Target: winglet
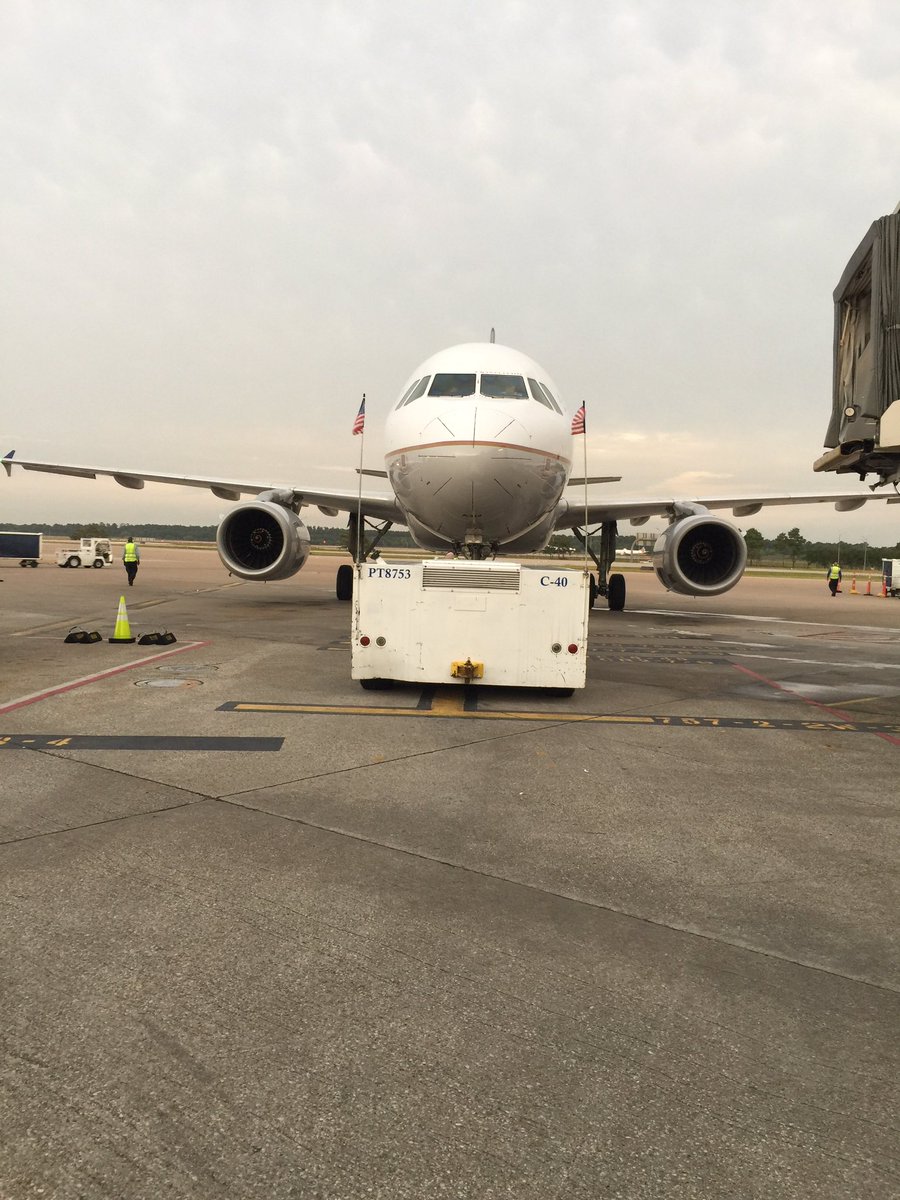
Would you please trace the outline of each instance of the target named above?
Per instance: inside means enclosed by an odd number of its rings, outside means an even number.
[[[11,477],[11,468],[13,464],[13,458],[16,451],[12,450],[2,458],[2,463],[8,476]]]

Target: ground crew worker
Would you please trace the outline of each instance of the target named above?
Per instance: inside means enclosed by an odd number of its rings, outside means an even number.
[[[839,563],[834,563],[828,570],[826,577],[832,597],[836,595],[842,577],[842,573]]]
[[[130,534],[124,546],[123,555],[123,561],[127,575],[129,587],[133,585],[138,570],[140,559],[140,552],[134,541],[133,537]]]

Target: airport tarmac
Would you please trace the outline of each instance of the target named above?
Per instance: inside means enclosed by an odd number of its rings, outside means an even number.
[[[343,1198],[890,1197],[900,1196],[900,966],[897,953],[897,824],[900,751],[900,600],[827,592],[824,580],[746,578],[733,592],[704,602],[665,593],[649,572],[629,571],[627,611],[592,613],[588,688],[566,701],[520,692],[439,688],[365,692],[349,678],[349,608],[334,601],[334,557],[314,557],[295,579],[261,586],[229,579],[214,552],[147,545],[134,589],[119,567],[78,571],[0,563],[0,823],[3,923],[0,1197],[187,1197]],[[125,594],[132,633],[171,629],[174,646],[109,645],[120,595]],[[64,644],[73,625],[102,632],[98,644]]]

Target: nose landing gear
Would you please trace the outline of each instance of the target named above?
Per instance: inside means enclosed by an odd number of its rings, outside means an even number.
[[[624,611],[626,596],[626,582],[624,576],[620,573],[609,574],[609,569],[615,559],[615,544],[617,533],[616,521],[602,522],[601,528],[599,553],[591,544],[589,531],[574,526],[572,531],[576,539],[586,550],[597,568],[597,577],[591,577],[590,588],[590,606],[593,607],[598,596],[606,598],[609,611]]]
[[[392,521],[385,521],[378,525],[369,524],[364,517],[360,519],[357,514],[351,513],[349,517],[349,531],[348,544],[355,563],[361,562],[370,557],[374,557],[374,552],[382,539],[392,526]],[[353,585],[353,566],[345,563],[337,568],[335,591],[337,600],[343,602],[348,602],[352,599]],[[367,524],[374,531],[372,539],[366,545],[365,530]]]

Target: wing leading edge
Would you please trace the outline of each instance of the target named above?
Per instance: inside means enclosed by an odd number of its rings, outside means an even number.
[[[836,511],[854,511],[868,502],[900,503],[900,495],[878,496],[846,493],[776,495],[704,498],[606,499],[601,502],[589,501],[586,507],[574,500],[563,500],[557,511],[554,528],[561,529],[584,525],[585,521],[590,525],[604,522],[630,520],[634,525],[642,524],[654,516],[663,516],[669,519],[683,515],[685,511],[730,509],[734,517],[740,518],[754,515],[765,507],[790,506],[802,504],[833,503]]]
[[[30,471],[89,479],[108,476],[127,489],[140,490],[148,482],[208,489],[218,498],[236,501],[245,496],[274,490],[290,492],[300,506],[315,506],[328,515],[335,515],[337,511],[355,512],[360,504],[360,493],[280,484],[269,481],[260,482],[170,474],[19,459],[12,450],[0,460],[9,477],[14,465]],[[403,524],[404,517],[393,497],[362,492],[361,504],[364,515]]]

